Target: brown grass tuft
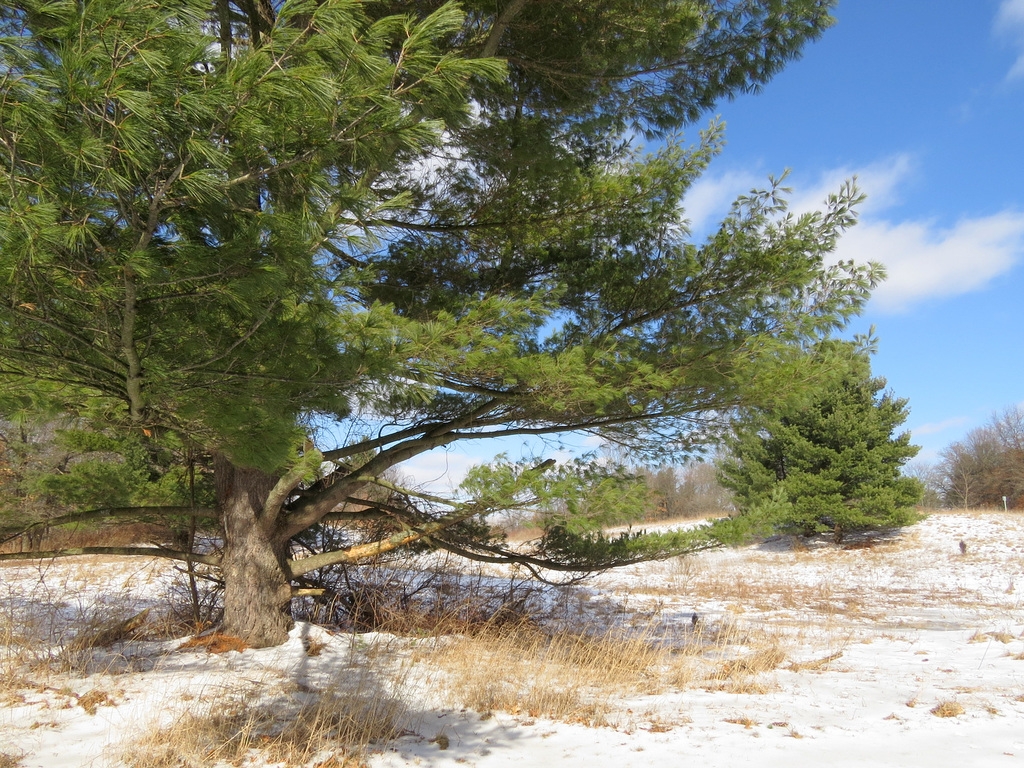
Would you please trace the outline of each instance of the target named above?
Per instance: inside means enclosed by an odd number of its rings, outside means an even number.
[[[450,697],[460,704],[480,712],[498,710],[591,725],[606,725],[615,697],[625,693],[653,693],[664,689],[678,663],[669,652],[642,636],[629,637],[610,634],[596,637],[583,633],[560,632],[550,635],[530,627],[522,627],[512,631],[487,633],[452,639],[441,644],[433,660],[441,670],[443,683]],[[684,671],[679,677],[689,680],[692,674]],[[678,660],[685,667],[690,660],[683,658]]]
[[[786,655],[778,646],[774,645],[756,651],[746,656],[725,662],[721,668],[722,678],[729,679],[744,676],[757,675],[777,669],[786,659]]]
[[[734,724],[743,725],[747,730],[759,725],[759,722],[745,715],[742,716],[738,716],[724,719],[724,722]]]
[[[116,706],[117,702],[110,692],[96,688],[77,698],[77,704],[91,716],[95,715],[99,706]],[[122,691],[115,695],[124,694]]]
[[[233,691],[206,701],[165,727],[150,730],[122,751],[121,758],[129,768],[201,768],[220,763],[235,765],[255,762],[297,766],[311,763],[346,768],[364,765],[363,757],[369,745],[394,739],[402,732],[399,722],[402,709],[396,700],[380,691],[326,691],[307,693],[300,696],[261,696],[261,686]]]
[[[793,662],[786,668],[791,671],[796,672],[809,670],[814,671],[829,667],[830,663],[844,656],[842,650],[822,658],[806,662]]]
[[[971,643],[989,642],[994,640],[1004,644],[1008,644],[1015,641],[1016,638],[1010,633],[1003,631],[993,631],[987,632],[975,631],[967,641]]]
[[[151,610],[148,608],[125,619],[118,619],[104,622],[100,626],[78,633],[68,646],[69,649],[76,650],[107,647],[131,638],[141,629],[146,622]]]
[[[965,711],[962,705],[953,700],[943,700],[930,710],[930,713],[937,717],[946,718],[956,717],[965,713]]]

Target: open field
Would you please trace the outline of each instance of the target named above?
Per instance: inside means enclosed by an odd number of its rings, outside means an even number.
[[[90,558],[0,567],[0,768],[126,765],[135,768],[225,765],[511,766],[522,763],[597,768],[667,764],[788,766],[1024,766],[1024,514],[944,513],[888,537],[849,541],[841,548],[827,542],[781,538],[748,547],[622,569],[570,588],[525,587],[529,598],[515,620],[492,630],[435,636],[337,632],[302,623],[283,647],[257,651],[190,643],[165,608],[169,594],[180,603],[181,588],[167,563]],[[119,624],[150,607],[135,630]]]

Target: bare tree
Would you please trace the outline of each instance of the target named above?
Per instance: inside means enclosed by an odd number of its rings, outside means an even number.
[[[970,431],[962,440],[954,443],[942,451],[940,466],[943,498],[947,506],[967,508],[972,507],[1002,507],[1005,497],[1008,508],[1024,507],[1024,408],[1014,406],[994,415],[988,424]]]
[[[644,469],[643,475],[658,501],[658,509],[651,515],[657,519],[696,518],[732,509],[732,494],[719,483],[715,466],[711,462],[691,461],[682,466],[665,465],[654,470]]]
[[[924,489],[924,494],[921,505],[928,508],[939,508],[944,506],[944,497],[945,479],[942,465],[936,462],[917,460],[906,465],[903,470],[904,474],[920,481]]]

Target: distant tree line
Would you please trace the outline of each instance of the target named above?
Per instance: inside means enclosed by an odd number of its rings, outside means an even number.
[[[992,416],[989,422],[968,432],[962,440],[953,443],[941,452],[939,461],[926,480],[948,508],[1006,507],[1010,509],[1024,509],[1024,407],[1014,406]]]
[[[652,521],[678,519],[690,519],[719,514],[733,509],[732,494],[719,483],[715,464],[706,462],[694,461],[680,466],[663,466],[655,468],[644,468],[640,472],[651,492],[650,508],[646,518]]]

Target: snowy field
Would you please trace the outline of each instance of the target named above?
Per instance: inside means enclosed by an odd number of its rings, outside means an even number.
[[[105,649],[76,647],[74,639],[151,606],[156,616],[172,583],[170,565],[146,561],[88,558],[0,567],[0,766],[39,768],[128,765],[134,768],[211,765],[225,759],[252,766],[309,764],[329,768],[356,765],[296,728],[299,721],[309,724],[309,702],[330,702],[336,712],[315,722],[329,730],[358,705],[370,708],[394,736],[359,758],[375,768],[406,766],[584,766],[598,768],[662,765],[753,766],[1024,766],[1024,515],[989,513],[938,514],[889,538],[835,544],[782,538],[759,545],[618,570],[574,587],[544,593],[546,621],[629,631],[655,653],[630,680],[592,682],[592,659],[565,676],[527,679],[543,665],[526,645],[478,646],[465,639],[338,633],[301,623],[281,648],[212,653],[154,633]],[[190,759],[187,733],[203,720],[247,732],[241,757],[209,752]],[[511,703],[486,707],[487,695],[510,685],[534,686]],[[551,707],[562,687],[574,687],[575,704]],[[283,739],[292,745],[282,753],[262,748]],[[483,680],[472,692],[463,683],[480,675]]]

